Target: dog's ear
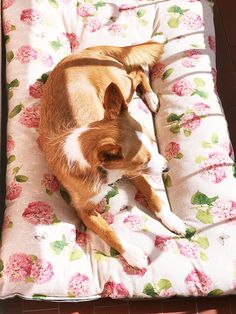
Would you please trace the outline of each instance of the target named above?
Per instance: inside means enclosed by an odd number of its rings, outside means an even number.
[[[108,142],[107,142],[101,145],[98,150],[98,158],[101,162],[118,161],[123,159],[122,149],[120,145],[117,144],[112,141]]]
[[[123,111],[127,110],[127,105],[123,96],[119,88],[115,83],[111,83],[107,88],[105,92],[104,99],[104,103],[103,105],[105,110],[104,117],[105,119],[112,120],[116,119]]]

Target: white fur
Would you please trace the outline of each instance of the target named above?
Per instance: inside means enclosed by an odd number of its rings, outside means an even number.
[[[176,234],[184,236],[186,232],[186,228],[187,228],[183,221],[166,207],[164,206],[163,205],[160,212],[156,212],[156,215],[168,229],[176,233]]]
[[[66,139],[64,146],[64,151],[67,157],[69,167],[70,166],[71,166],[73,162],[77,161],[82,169],[86,168],[91,167],[90,165],[85,158],[81,149],[79,138],[81,134],[87,130],[89,129],[85,126],[80,128],[75,129],[72,133],[70,133]]]
[[[148,264],[147,255],[143,252],[142,248],[141,250],[138,246],[135,246],[129,243],[122,238],[120,238],[120,241],[125,251],[123,254],[123,256],[130,266],[136,267],[140,269],[145,268],[147,268]]]
[[[152,157],[151,158],[150,162],[148,164],[149,174],[152,175],[160,175],[164,169],[165,170],[167,167],[167,162],[165,158],[157,152],[157,148],[156,147],[151,141],[151,140],[147,134],[137,131],[136,133],[139,139],[147,149],[150,153]]]
[[[150,92],[146,92],[143,96],[148,106],[151,111],[156,112],[158,110],[159,106],[159,100],[157,96],[153,91],[148,91]]]

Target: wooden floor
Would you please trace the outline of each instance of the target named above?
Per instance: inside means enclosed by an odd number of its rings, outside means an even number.
[[[4,308],[0,314],[81,314],[236,314],[236,296],[225,297],[212,299],[176,299],[161,301],[157,300],[139,301],[122,301],[106,299],[91,302],[77,303],[53,303],[47,302],[25,301],[16,298],[1,302]],[[215,21],[217,44],[217,59],[218,81],[218,91],[220,96],[229,126],[229,130],[235,151],[236,151],[236,61],[236,0],[215,0]]]

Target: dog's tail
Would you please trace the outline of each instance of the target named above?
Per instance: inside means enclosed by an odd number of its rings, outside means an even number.
[[[162,54],[164,49],[162,43],[152,42],[146,42],[146,43],[129,46],[122,47],[110,46],[100,46],[89,48],[87,50],[95,50],[100,53],[111,57],[115,59],[121,63],[127,68],[131,68],[140,65],[146,65],[150,66],[157,62]]]

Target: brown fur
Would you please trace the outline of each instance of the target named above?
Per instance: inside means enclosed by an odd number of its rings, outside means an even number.
[[[45,86],[41,100],[40,141],[44,153],[50,167],[59,180],[68,191],[71,196],[73,205],[86,226],[95,232],[106,242],[122,254],[124,250],[117,236],[112,229],[95,210],[97,204],[91,203],[90,199],[100,193],[101,186],[107,182],[106,174],[101,166],[107,169],[124,169],[126,175],[130,177],[140,175],[140,177],[132,180],[136,187],[143,192],[151,209],[157,211],[161,206],[158,198],[143,175],[145,166],[151,155],[134,134],[136,130],[142,132],[142,127],[129,115],[127,108],[137,87],[143,92],[152,90],[140,65],[143,61],[150,65],[158,60],[162,51],[162,45],[155,43],[147,43],[141,45],[122,47],[101,46],[89,48],[78,54],[71,55],[62,60],[51,73]],[[81,149],[91,167],[83,170],[80,166],[79,161],[73,163],[69,168],[67,158],[63,150],[63,146],[68,135],[74,130],[88,124],[91,128],[80,136]]]

